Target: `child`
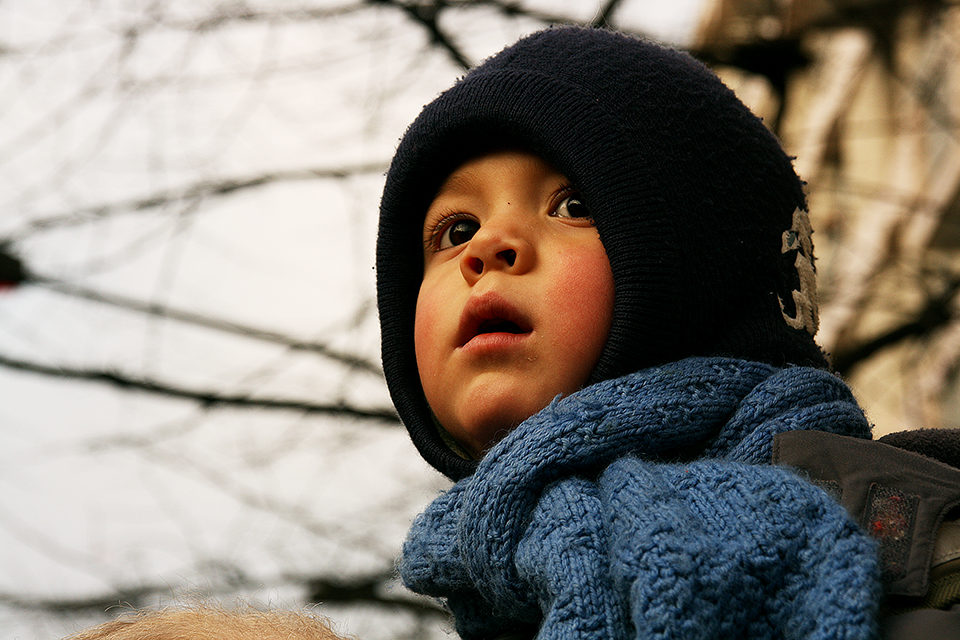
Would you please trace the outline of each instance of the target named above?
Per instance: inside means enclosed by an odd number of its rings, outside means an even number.
[[[873,638],[881,592],[875,545],[828,494],[785,468],[770,466],[776,434],[812,430],[868,441],[871,428],[848,388],[832,374],[816,342],[817,315],[811,238],[803,187],[777,140],[711,72],[685,54],[609,31],[567,27],[534,33],[486,61],[423,110],[402,139],[388,174],[381,206],[377,267],[384,371],[393,400],[419,451],[430,464],[457,482],[416,520],[404,548],[399,571],[410,589],[446,600],[462,638]]]
[[[307,613],[275,610],[261,611],[248,607],[233,610],[207,604],[199,604],[191,606],[177,607],[156,611],[128,615],[69,636],[68,640],[327,640],[348,640],[332,631],[325,619]]]

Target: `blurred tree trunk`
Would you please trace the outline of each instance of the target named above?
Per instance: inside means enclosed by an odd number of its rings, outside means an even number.
[[[796,160],[797,173],[807,182],[818,260],[821,308],[819,340],[839,373],[848,378],[881,433],[906,429],[960,426],[960,414],[952,408],[957,391],[957,283],[960,278],[960,236],[957,232],[960,190],[960,12],[955,4],[929,0],[894,2],[883,0],[793,0],[787,3],[758,0],[716,0],[711,3],[692,49],[711,63],[773,127]]]

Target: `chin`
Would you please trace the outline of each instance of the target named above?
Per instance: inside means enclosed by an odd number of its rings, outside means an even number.
[[[531,411],[513,412],[509,414],[499,411],[483,420],[477,420],[477,414],[472,415],[473,419],[468,425],[461,423],[460,437],[455,438],[473,455],[479,459],[490,449],[510,434],[523,420],[540,410],[536,409]]]

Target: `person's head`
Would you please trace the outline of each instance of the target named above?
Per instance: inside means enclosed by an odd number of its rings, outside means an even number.
[[[309,613],[278,610],[259,611],[251,607],[232,609],[210,604],[199,604],[153,611],[143,611],[122,616],[116,619],[71,635],[64,640],[308,640],[350,640],[333,631],[326,619]]]
[[[802,184],[776,139],[713,73],[688,55],[649,42],[608,31],[570,27],[545,30],[523,39],[482,64],[425,108],[401,141],[387,177],[382,201],[377,251],[378,298],[384,370],[394,403],[423,457],[454,480],[472,473],[475,455],[555,397],[588,384],[693,355],[721,355],[784,364],[827,365],[815,342],[816,309],[812,291],[812,256]],[[562,200],[575,195],[574,212]]]

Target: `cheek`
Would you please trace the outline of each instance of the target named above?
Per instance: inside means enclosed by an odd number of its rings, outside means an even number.
[[[428,398],[432,389],[431,381],[438,378],[443,365],[442,348],[445,343],[445,337],[449,330],[449,292],[428,279],[421,286],[417,301],[415,312],[414,343],[416,360],[422,385]]]
[[[428,293],[422,287],[416,305],[414,335],[414,342],[416,359],[422,380],[429,371],[429,364],[433,362],[431,346],[435,343],[435,305]]]
[[[581,376],[584,382],[593,370],[606,343],[612,322],[614,295],[613,277],[607,257],[601,245],[601,249],[570,251],[562,253],[555,282],[560,283],[551,296],[558,308],[553,312],[559,317],[565,318],[561,334],[565,344],[559,346],[572,351],[571,357],[578,359],[584,363],[586,371],[581,370]]]

